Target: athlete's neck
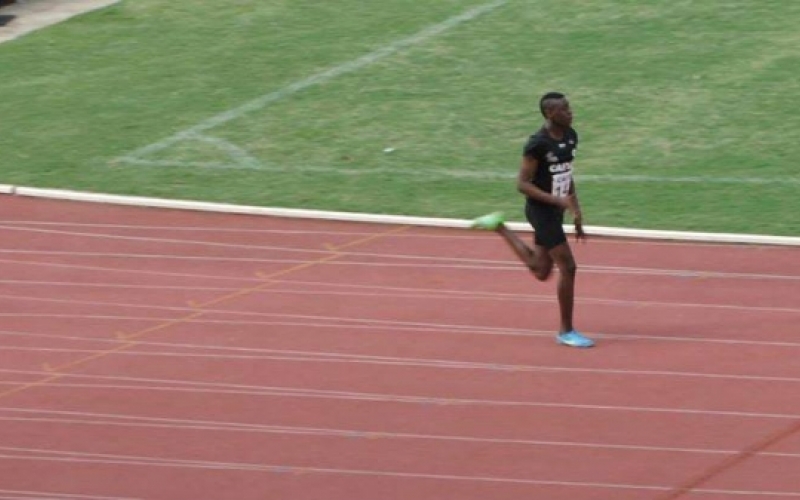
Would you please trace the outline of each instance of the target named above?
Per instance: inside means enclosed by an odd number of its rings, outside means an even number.
[[[553,139],[560,140],[566,135],[566,128],[562,127],[558,125],[554,124],[548,120],[546,121],[544,126],[547,132]]]

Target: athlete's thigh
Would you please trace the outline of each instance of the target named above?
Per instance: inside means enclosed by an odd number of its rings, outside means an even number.
[[[537,247],[541,247],[549,252],[553,248],[567,241],[563,228],[563,211],[552,206],[536,205],[527,202],[525,213],[526,217],[533,228],[535,232],[534,237],[534,243]]]

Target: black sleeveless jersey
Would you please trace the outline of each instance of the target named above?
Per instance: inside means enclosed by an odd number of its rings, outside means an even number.
[[[524,156],[537,160],[538,164],[534,178],[529,181],[544,191],[558,197],[564,197],[569,195],[572,182],[573,167],[578,141],[578,137],[575,129],[569,128],[561,140],[556,140],[551,137],[544,127],[529,137],[523,151]],[[529,202],[537,205],[542,203],[528,198]]]

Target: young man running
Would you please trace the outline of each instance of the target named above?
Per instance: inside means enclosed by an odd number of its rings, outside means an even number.
[[[574,286],[577,266],[563,228],[564,211],[572,213],[577,240],[582,240],[586,238],[582,223],[582,215],[572,174],[574,158],[578,142],[577,132],[571,127],[573,115],[568,101],[564,94],[551,91],[540,98],[540,110],[545,119],[543,127],[530,137],[525,146],[517,181],[517,189],[526,197],[525,216],[535,231],[534,248],[530,248],[506,227],[501,213],[493,213],[474,220],[473,227],[497,231],[538,280],[544,281],[548,279],[555,263],[559,270],[557,290],[561,324],[556,340],[563,345],[585,348],[594,346],[594,342],[573,328]]]

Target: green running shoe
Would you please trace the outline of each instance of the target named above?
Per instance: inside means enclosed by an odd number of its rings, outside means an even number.
[[[495,230],[504,223],[504,218],[502,212],[495,212],[480,217],[474,220],[471,226],[472,228],[488,230]]]

